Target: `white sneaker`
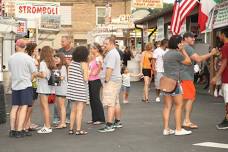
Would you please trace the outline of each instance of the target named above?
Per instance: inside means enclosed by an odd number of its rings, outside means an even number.
[[[220,89],[219,92],[219,96],[223,96],[222,89]]]
[[[160,102],[160,97],[156,97],[156,101],[155,99],[156,102]]]
[[[41,128],[41,129],[36,132],[40,134],[45,134],[52,133],[52,129],[50,128],[45,127]]]
[[[163,135],[166,136],[171,135],[175,133],[175,131],[171,129],[164,129],[163,131]]]
[[[215,89],[214,94],[215,97],[218,97],[217,89]]]
[[[193,132],[192,131],[188,131],[184,129],[179,130],[181,131],[177,131],[176,129],[175,134],[176,136],[189,135]]]

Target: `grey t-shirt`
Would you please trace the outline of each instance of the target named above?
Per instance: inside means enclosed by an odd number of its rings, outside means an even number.
[[[194,80],[194,65],[192,64],[190,65],[182,65],[182,69],[180,77],[181,77],[181,80]],[[190,57],[195,53],[197,52],[189,45],[187,45],[186,44],[185,49],[186,52],[189,56]]]
[[[168,77],[176,80],[180,80],[180,73],[182,65],[182,63],[181,63],[184,59],[184,58],[181,53],[175,50],[169,50],[169,52],[168,50],[164,56],[163,55],[164,67],[164,75]]]
[[[111,50],[106,54],[106,55],[104,59],[104,63],[102,72],[101,77],[104,81],[105,78],[106,70],[108,68],[114,69],[113,70],[110,80],[113,81],[121,81],[122,76],[121,75],[120,70],[121,72],[120,67],[121,65],[120,56],[117,50],[115,48]]]
[[[8,62],[9,68],[9,70],[11,73],[12,86],[11,86],[13,90],[21,90],[25,89],[29,87],[32,87],[32,73],[36,72],[36,69],[35,64],[32,58],[33,57],[31,57],[25,53],[21,52],[16,52],[18,53],[13,54],[10,58]]]

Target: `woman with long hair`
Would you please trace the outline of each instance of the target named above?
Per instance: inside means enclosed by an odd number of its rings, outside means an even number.
[[[153,71],[151,70],[153,69],[152,66],[153,65],[152,62],[153,55],[152,52],[153,48],[153,44],[151,43],[147,43],[145,47],[145,51],[142,52],[141,60],[140,65],[140,72],[141,70],[143,77],[144,75],[144,88],[143,97],[142,101],[148,103],[149,103],[149,87],[151,82],[152,74]]]
[[[39,131],[38,129],[38,133],[50,133],[52,132],[50,120],[50,114],[48,102],[48,97],[51,93],[51,86],[48,85],[48,81],[51,75],[51,70],[55,69],[56,67],[54,57],[54,51],[51,47],[47,46],[45,46],[41,49],[40,56],[40,61],[41,61],[39,66],[38,81],[37,93],[39,94],[39,98],[44,120],[44,125]]]
[[[55,58],[56,64],[56,68],[57,68],[59,75],[60,73],[59,79],[60,77],[60,82],[58,86],[55,86],[55,94],[57,98],[57,104],[58,112],[60,119],[60,121],[57,127],[56,127],[57,129],[66,128],[66,115],[65,102],[66,98],[67,84],[67,70],[66,65],[67,65],[64,54],[62,53],[58,53],[54,56]]]
[[[173,134],[178,135],[186,135],[191,134],[191,131],[188,131],[182,128],[181,123],[181,119],[183,104],[182,89],[180,83],[180,75],[182,64],[189,65],[191,64],[191,60],[190,58],[184,49],[182,40],[182,36],[176,35],[171,37],[168,43],[168,52],[163,56],[164,66],[164,76],[165,76],[174,80],[177,82],[175,89],[171,92],[163,92],[164,99],[163,116],[163,125],[164,129],[163,131],[163,135],[169,135]],[[175,121],[176,127],[175,131],[169,128],[169,123],[170,113],[172,109],[173,103],[175,106]],[[173,85],[171,84],[169,83],[169,85]]]
[[[102,85],[101,82],[99,74],[100,74],[102,67],[103,62],[103,58],[102,55],[103,51],[101,47],[98,43],[94,43],[91,48],[91,56],[92,56],[91,60],[89,64],[89,87],[90,103],[92,114],[92,121],[88,123],[92,123],[96,125],[103,123],[105,123],[105,118],[104,113],[103,106],[100,99],[100,90]]]

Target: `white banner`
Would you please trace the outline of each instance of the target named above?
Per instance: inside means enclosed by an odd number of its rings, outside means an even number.
[[[15,16],[19,18],[25,18],[27,19],[40,17],[40,15],[60,15],[60,3],[58,2],[48,2],[30,1],[16,1],[15,4]]]
[[[217,6],[214,11],[214,21],[213,28],[218,28],[228,26],[228,1],[226,1],[222,3]]]
[[[132,7],[135,8],[163,8],[163,0],[132,0]]]
[[[165,38],[164,31],[164,17],[162,17],[158,19],[157,22],[157,30],[156,41],[160,41],[164,39]]]

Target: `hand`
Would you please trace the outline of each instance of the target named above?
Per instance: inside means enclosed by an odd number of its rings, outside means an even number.
[[[215,48],[214,47],[211,51],[212,56],[216,55],[218,52],[219,51]]]
[[[179,43],[178,46],[178,47],[181,52],[184,48],[184,47],[183,43]]]
[[[217,78],[215,77],[213,77],[210,83],[213,85],[215,85],[217,81]]]

